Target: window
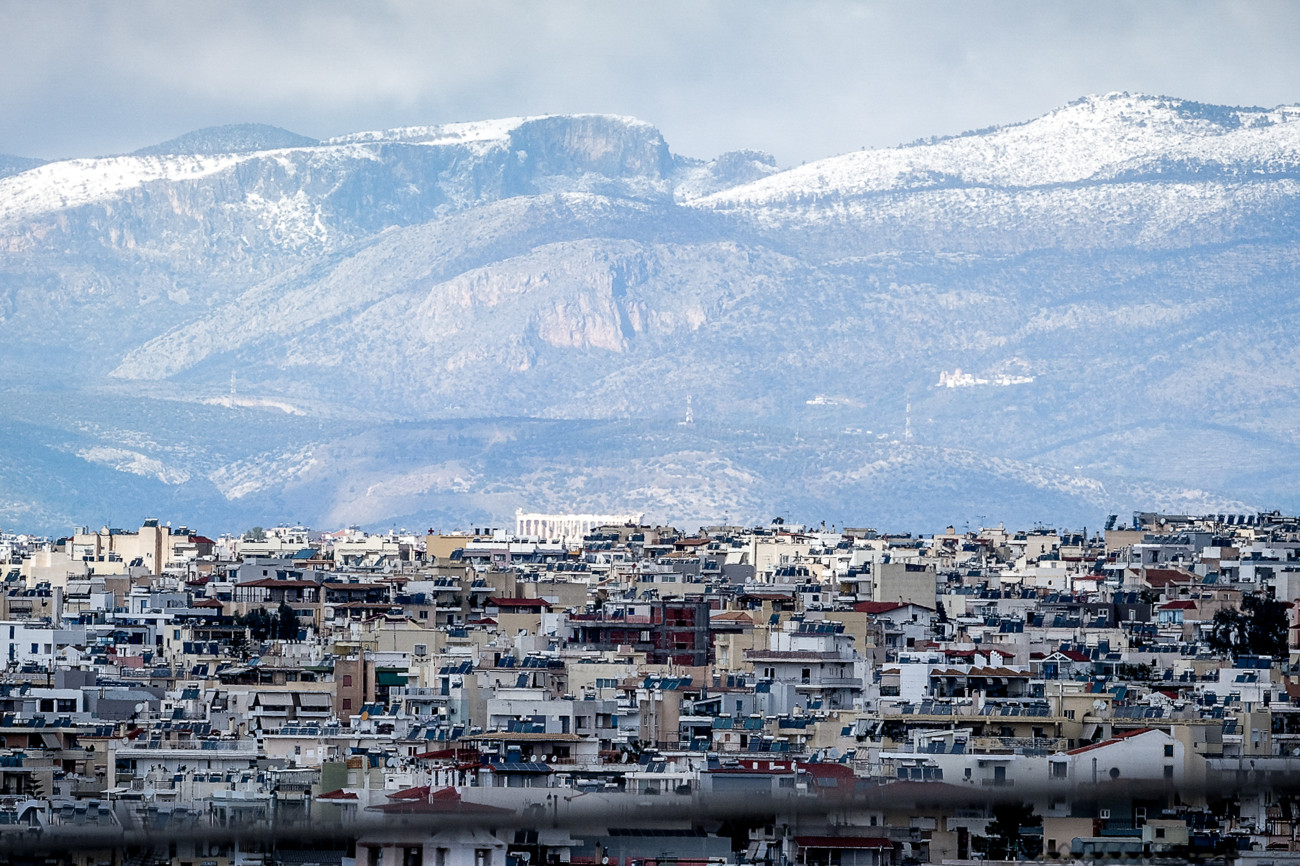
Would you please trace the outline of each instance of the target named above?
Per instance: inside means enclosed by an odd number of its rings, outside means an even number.
[[[491,849],[483,848],[476,848],[474,858],[474,866],[491,866],[492,862],[492,853]]]
[[[1067,777],[1068,769],[1068,763],[1065,761],[1050,762],[1050,777],[1056,779],[1063,779]]]
[[[343,677],[342,685],[345,687],[352,687],[352,675],[346,673]]]
[[[1174,746],[1171,744],[1164,744],[1164,757],[1168,758],[1172,758],[1174,755]]]
[[[1160,839],[1165,838],[1166,833],[1165,828],[1161,827],[1159,828],[1155,828],[1154,834],[1155,838]]]
[[[348,698],[344,698],[342,702],[342,709],[347,710],[352,710],[352,700]]]
[[[1173,765],[1164,765],[1163,770],[1163,775],[1164,779],[1168,780],[1172,780],[1174,777],[1174,769]]]
[[[54,699],[41,699],[39,703],[39,711],[43,713],[51,713],[55,712],[55,703]]]
[[[423,851],[422,847],[416,846],[407,846],[402,848],[402,866],[422,866],[423,856]]]

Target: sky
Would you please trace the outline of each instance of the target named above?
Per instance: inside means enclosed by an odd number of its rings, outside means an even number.
[[[1300,101],[1300,5],[1289,0],[1021,2],[852,2],[845,0],[710,2],[706,0],[493,2],[279,0],[186,2],[0,0],[0,153],[48,159],[127,152],[206,126],[250,122],[267,123],[319,138],[363,130],[535,114],[594,112],[637,116],[658,126],[675,152],[704,159],[740,147],[766,150],[784,167],[845,152],[1030,119],[1085,95],[1126,89],[1223,104],[1271,106]]]

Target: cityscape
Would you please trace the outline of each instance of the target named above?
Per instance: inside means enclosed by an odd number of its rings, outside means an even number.
[[[286,525],[218,535],[150,519],[133,529],[83,527],[63,538],[1,535],[0,651],[6,664],[0,691],[0,847],[11,859],[61,853],[73,863],[365,864],[909,864],[982,860],[1135,858],[1260,863],[1300,852],[1300,624],[1300,518],[1276,512],[1197,515],[1138,512],[1091,531],[994,527],[921,535],[822,525],[705,526],[692,533],[646,521],[643,514],[550,514],[517,511],[515,526],[381,534]]]
[[[655,3],[493,0],[0,1],[0,866],[1011,866],[1015,863],[1300,866],[1300,4],[1290,0],[983,0],[661,0]]]

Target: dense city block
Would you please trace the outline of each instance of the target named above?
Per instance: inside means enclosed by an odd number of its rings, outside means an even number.
[[[193,866],[318,862],[354,866],[765,864],[879,866],[975,860],[1165,858],[1257,863],[1300,857],[1300,624],[1300,519],[1279,513],[1111,516],[1092,530],[990,527],[925,536],[821,525],[705,526],[691,533],[646,522],[642,514],[519,514],[513,527],[381,534],[281,526],[218,536],[152,519],[134,529],[84,527],[63,538],[1,534],[0,844],[11,860],[58,855],[78,863],[172,863]]]

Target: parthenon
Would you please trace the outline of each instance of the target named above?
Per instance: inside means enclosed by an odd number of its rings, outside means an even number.
[[[644,518],[644,513],[604,514],[557,513],[526,513],[521,509],[516,509],[516,536],[568,542],[579,540],[595,528],[608,525],[640,525]]]

